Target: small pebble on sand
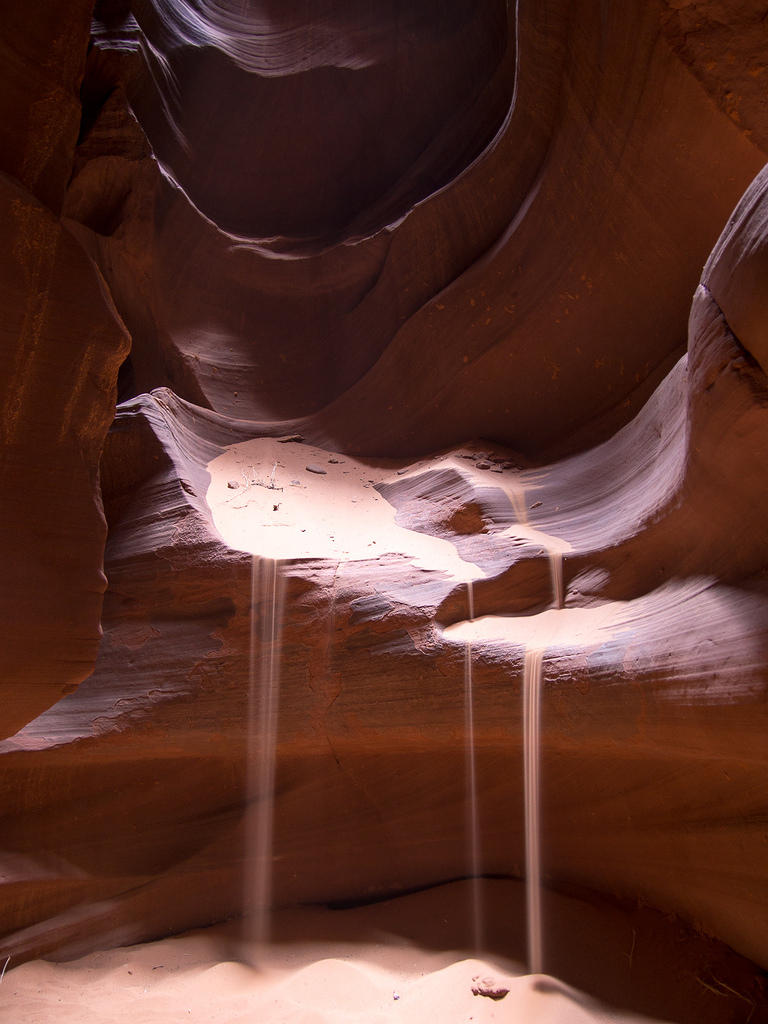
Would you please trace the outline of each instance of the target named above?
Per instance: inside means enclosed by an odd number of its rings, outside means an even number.
[[[492,999],[497,1000],[504,998],[509,993],[509,985],[505,984],[502,980],[489,976],[478,976],[472,978],[472,991],[474,995],[486,996]]]

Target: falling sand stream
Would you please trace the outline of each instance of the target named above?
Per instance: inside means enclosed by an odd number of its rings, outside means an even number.
[[[523,748],[524,770],[525,858],[528,966],[531,974],[543,972],[543,940],[541,906],[541,824],[540,820],[541,710],[541,695],[543,672],[543,657],[546,643],[533,646],[528,643],[525,650],[523,672]],[[554,638],[563,605],[563,552],[558,548],[550,545],[547,549],[552,585],[552,607],[555,616],[550,640]]]
[[[279,560],[300,557],[324,557],[343,560],[366,559],[388,550],[411,556],[416,567],[444,571],[448,568],[467,585],[468,622],[448,628],[464,639],[464,700],[465,728],[467,872],[471,881],[471,938],[476,951],[483,947],[483,919],[480,895],[482,865],[477,776],[473,681],[473,635],[482,636],[485,626],[475,618],[473,580],[484,576],[476,564],[465,562],[450,541],[400,528],[394,521],[394,509],[370,487],[370,467],[348,457],[328,459],[328,453],[290,439],[263,438],[234,445],[208,466],[213,481],[207,497],[217,526],[233,546],[252,551],[269,551],[272,557],[253,557],[249,677],[249,740],[247,850],[246,915],[251,927],[250,938],[255,949],[269,942],[272,881],[275,763],[279,702],[279,660],[283,611],[283,584]],[[523,692],[526,859],[529,965],[534,974],[542,969],[540,833],[540,694],[544,651],[555,640],[565,617],[579,621],[579,610],[560,611],[563,607],[562,555],[570,545],[528,523],[525,490],[519,481],[508,481],[505,488],[518,520],[504,532],[518,540],[539,546],[549,559],[553,608],[537,617],[516,616],[515,631],[526,649]],[[311,458],[323,466],[306,465]],[[231,488],[231,479],[244,481]]]
[[[370,485],[394,474],[393,470],[380,471],[370,464],[308,445],[294,438],[257,438],[232,445],[207,466],[212,481],[206,496],[216,527],[231,547],[252,553],[251,617],[249,673],[246,847],[244,907],[248,947],[257,952],[270,941],[270,905],[272,901],[273,826],[280,689],[280,654],[284,596],[283,566],[293,559],[321,558],[340,563],[371,560],[391,551],[411,561],[415,569],[450,573],[462,581],[484,575],[476,564],[464,561],[451,541],[403,528],[395,522],[395,508]],[[479,873],[479,831],[476,806],[472,807],[469,832],[475,836],[471,860]],[[474,750],[468,756],[468,771],[474,780]],[[471,690],[471,650],[466,656]],[[472,734],[471,692],[467,706]],[[479,917],[474,932],[480,936]]]
[[[477,952],[483,947],[483,929],[481,895],[481,857],[480,834],[477,793],[472,668],[472,641],[467,641],[465,648],[464,678],[465,688],[466,783],[467,828],[473,950]],[[467,581],[468,614],[470,623],[474,618],[474,598],[472,581]]]
[[[249,929],[248,939],[256,955],[268,944],[270,937],[270,910],[271,906],[276,752],[280,688],[279,668],[284,596],[284,578],[280,572],[280,560],[254,557],[252,562],[249,676],[247,778],[249,812],[246,823],[245,911]]]
[[[543,972],[543,938],[541,904],[541,862],[540,777],[541,747],[540,731],[541,711],[541,695],[544,651],[555,639],[563,622],[563,595],[562,550],[554,545],[547,548],[552,585],[551,609],[546,613],[546,622],[539,620],[525,639],[522,694],[525,864],[528,966],[531,974]],[[468,859],[471,900],[472,940],[475,951],[483,947],[482,907],[480,895],[481,851],[477,790],[472,667],[472,639],[467,637],[464,647],[465,719]],[[475,621],[473,583],[467,582],[468,617],[466,625],[471,629]],[[526,616],[519,620],[524,630]],[[461,623],[451,629],[461,629]]]
[[[543,941],[541,907],[541,867],[540,776],[541,752],[540,726],[541,720],[541,697],[544,651],[557,634],[564,605],[563,570],[563,553],[571,547],[567,542],[531,527],[528,520],[524,488],[513,483],[506,491],[517,516],[517,524],[509,529],[510,534],[522,536],[541,543],[549,560],[551,584],[551,608],[547,625],[534,642],[526,635],[523,669],[523,752],[525,860],[528,966],[532,974],[541,973],[543,969]]]
[[[523,680],[523,742],[524,776],[525,852],[528,963],[530,974],[543,972],[543,944],[541,902],[541,852],[540,785],[541,744],[540,739],[542,678],[544,646],[527,646],[524,657]],[[552,583],[552,607],[556,610],[563,609],[562,551],[550,548],[548,552]]]
[[[367,560],[388,551],[412,560],[415,568],[450,573],[459,585],[467,585],[468,620],[445,628],[444,633],[464,647],[468,855],[473,893],[473,937],[478,947],[484,938],[477,890],[481,867],[473,698],[473,669],[484,646],[498,642],[525,649],[524,718],[529,965],[533,974],[544,969],[540,903],[539,718],[544,653],[566,641],[568,649],[593,649],[627,626],[627,613],[619,603],[563,608],[562,554],[569,545],[528,525],[522,493],[518,521],[508,532],[549,554],[553,607],[536,615],[474,615],[485,589],[474,592],[470,581],[485,573],[461,559],[451,542],[396,526],[393,509],[371,486],[372,467],[295,442],[264,438],[232,446],[212,463],[209,495],[217,526],[233,548],[262,556],[252,560],[248,725],[249,755],[245,909],[258,971],[220,960],[222,939],[229,949],[229,934],[198,933],[162,943],[117,950],[63,968],[40,961],[13,969],[13,996],[34,1015],[16,1014],[15,1020],[39,1020],[41,1001],[48,1000],[47,1019],[79,1021],[98,1004],[94,1021],[176,1020],[301,1021],[376,1020],[394,1015],[411,1024],[431,1017],[484,1021],[499,1020],[496,1000],[475,998],[474,981],[487,976],[510,987],[500,1011],[505,1019],[638,1024],[639,1017],[605,1012],[561,982],[500,974],[498,963],[454,957],[465,941],[467,894],[463,887],[435,887],[407,897],[343,911],[304,907],[271,911],[276,750],[280,706],[280,656],[285,566],[292,559]],[[575,958],[597,963],[602,949],[587,944],[594,931],[583,922],[597,911],[585,904],[574,918],[570,901],[552,894],[552,913],[562,913],[561,934],[572,923],[565,949],[579,947]],[[505,910],[516,887],[510,879],[485,880],[486,900],[497,904],[504,924],[517,931]],[[701,978],[676,967],[680,941],[675,928],[675,984],[690,975],[689,993],[700,998]],[[626,922],[627,987],[631,987],[635,932]],[[127,970],[130,998],[114,998]],[[327,466],[327,471],[309,470],[307,463]]]
[[[549,561],[551,585],[551,608],[535,625],[528,617],[519,617],[520,638],[525,646],[522,689],[525,864],[528,965],[531,974],[543,972],[543,942],[541,900],[541,861],[540,780],[541,746],[540,730],[541,714],[541,695],[544,651],[555,639],[563,622],[564,591],[563,584],[563,554],[571,547],[568,543],[531,526],[528,521],[525,492],[518,482],[507,484],[506,490],[518,521],[505,532],[510,535],[540,544]],[[465,639],[465,710],[467,741],[467,783],[469,814],[468,829],[470,837],[470,876],[473,881],[473,938],[477,949],[481,934],[479,893],[477,887],[480,870],[480,842],[477,806],[472,695],[472,624],[474,620],[474,593],[469,582],[468,591],[469,615],[468,619],[469,635]]]
[[[541,912],[540,794],[540,695],[542,674],[543,650],[527,649],[524,658],[523,693],[524,814],[525,818],[525,864],[528,964],[530,974],[542,973],[543,951]]]

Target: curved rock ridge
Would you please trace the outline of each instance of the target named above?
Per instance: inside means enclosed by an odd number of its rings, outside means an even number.
[[[294,74],[324,67],[357,69],[396,58],[397,36],[429,32],[436,34],[453,30],[467,15],[467,5],[448,5],[430,0],[408,5],[401,2],[381,4],[377,9],[366,10],[342,0],[327,0],[320,4],[301,0],[285,3],[242,4],[234,0],[215,4],[207,0],[151,0],[133,5],[141,21],[148,18],[167,50],[172,52],[187,46],[202,48],[216,47],[233,59],[242,70],[267,77]]]
[[[756,177],[736,207],[706,264],[702,276],[702,285],[712,297],[737,336],[764,373],[768,370],[768,329],[766,325],[766,296],[762,285],[768,271],[768,224],[767,219],[768,168],[764,168]]]
[[[459,170],[437,136],[422,156],[455,168],[441,186],[416,162],[385,201],[367,205],[341,235],[299,244],[284,238],[246,238],[220,230],[195,206],[196,196],[172,161],[162,156],[136,94],[145,74],[124,48],[131,35],[118,18],[112,34],[97,36],[84,86],[88,107],[82,146],[66,209],[101,268],[134,341],[122,397],[166,386],[190,402],[267,425],[277,419],[324,447],[369,455],[414,456],[479,436],[491,437],[540,461],[602,441],[636,413],[684,350],[686,312],[704,260],[739,196],[766,158],[760,147],[721,110],[669,44],[660,7],[638,2],[601,15],[593,2],[520,1],[497,74],[454,134],[474,147],[479,126],[485,140]],[[144,129],[152,141],[140,153],[136,136]],[[476,5],[476,18],[491,17],[491,7]],[[207,153],[198,170],[215,167],[214,155]],[[135,14],[149,24],[148,4]],[[281,171],[280,188],[290,185],[290,175]],[[126,93],[139,120],[125,110]]]
[[[116,16],[111,3],[96,11],[98,48],[124,50],[127,35],[143,56],[147,67],[130,83],[132,103],[159,159],[207,217],[233,234],[261,238],[330,239],[349,233],[348,225],[368,218],[368,209],[385,203],[388,218],[401,216],[412,204],[447,183],[469,163],[496,132],[503,119],[514,86],[514,63],[504,59],[507,46],[507,5],[502,0],[396,3],[363,6],[349,0],[282,4],[192,3],[182,0],[133,3],[134,22]],[[396,208],[384,197],[402,190],[402,181],[411,179]]]

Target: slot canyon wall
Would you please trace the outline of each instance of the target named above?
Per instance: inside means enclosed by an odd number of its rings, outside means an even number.
[[[544,874],[547,885],[585,887],[671,912],[768,967],[768,579],[768,171],[768,6],[755,0],[519,0],[221,2],[141,0],[49,0],[3,7],[0,138],[3,477],[0,932],[17,960],[154,937],[239,914],[244,886],[246,778],[251,618],[260,611],[250,547],[228,542],[214,509],[237,495],[256,501],[279,463],[282,503],[326,481],[349,499],[339,523],[363,535],[365,550],[350,556],[341,537],[285,561],[273,891],[279,904],[371,899],[465,876],[463,639],[473,578],[477,750],[484,873],[519,877],[522,870],[521,696],[525,625],[553,603],[550,552],[561,553],[565,612],[599,618],[601,633],[568,633],[545,650],[542,699]],[[235,444],[241,466],[230,492],[210,465]],[[383,509],[402,534],[376,532]],[[433,544],[428,565],[414,555],[416,541]]]

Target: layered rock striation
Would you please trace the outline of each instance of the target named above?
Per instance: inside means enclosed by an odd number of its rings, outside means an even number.
[[[84,71],[80,141],[46,148],[64,200],[10,164],[3,179],[12,238],[1,278],[8,305],[8,464],[9,666],[2,716],[3,946],[20,958],[142,939],[240,914],[248,873],[247,812],[267,795],[246,785],[255,744],[249,721],[266,602],[253,582],[261,559],[277,559],[283,580],[272,895],[278,904],[369,900],[467,875],[464,686],[467,643],[471,645],[483,873],[518,878],[523,870],[521,696],[525,650],[542,648],[543,873],[548,886],[595,890],[674,912],[764,966],[768,961],[765,860],[768,500],[764,292],[766,201],[762,107],[751,90],[725,104],[728,69],[697,64],[712,30],[710,5],[561,3],[385,5],[369,19],[355,4],[212,5],[154,2],[97,4],[88,59],[84,29],[68,86]],[[741,52],[751,53],[758,22],[745,16],[732,27]],[[106,436],[120,364],[118,413]]]
[[[0,536],[3,585],[0,594],[3,640],[0,656],[1,735],[9,736],[76,686],[91,672],[98,647],[102,596],[106,583],[102,568],[106,532],[97,473],[104,439],[113,416],[118,368],[127,354],[130,341],[101,273],[62,223],[60,212],[74,160],[80,116],[78,89],[84,70],[89,26],[88,3],[73,3],[66,12],[56,3],[43,3],[34,14],[13,4],[3,11],[0,152],[0,223],[4,242],[0,256],[0,297],[4,314],[0,326]]]
[[[362,196],[332,231],[300,216],[302,194],[321,195],[326,161],[283,159],[279,175],[263,172],[260,190],[227,191],[242,212],[268,195],[273,216],[286,189],[298,223],[234,222],[220,212],[193,175],[250,174],[255,166],[247,145],[237,161],[226,154],[240,137],[219,131],[219,117],[195,112],[194,97],[219,97],[241,118],[248,88],[284,89],[294,98],[274,107],[302,154],[313,141],[303,128],[309,102],[319,107],[311,119],[334,150],[331,120],[341,101],[331,82],[304,89],[294,81],[312,72],[293,64],[298,27],[280,34],[281,14],[251,44],[272,51],[280,37],[287,51],[268,73],[260,66],[267,56],[242,52],[240,16],[225,5],[180,8],[168,25],[149,3],[119,18],[105,6],[89,58],[87,131],[68,197],[67,215],[91,230],[80,235],[102,268],[134,340],[123,397],[166,385],[186,400],[268,428],[275,419],[330,448],[372,455],[419,455],[473,436],[490,436],[536,458],[599,442],[632,417],[685,349],[685,314],[703,264],[729,213],[765,158],[758,144],[723,111],[669,43],[660,7],[637,3],[608,14],[595,3],[508,4],[504,26],[497,5],[442,5],[443,14],[392,5],[361,42],[355,4],[324,6],[363,46],[356,66],[348,54],[327,52],[324,16],[318,9],[313,60],[339,62],[327,74],[361,78],[354,90],[362,112],[368,75],[384,76],[377,88],[393,101],[406,81],[386,56],[401,25],[400,59],[419,64],[419,45],[442,46],[443,57],[425,50],[431,76],[452,60],[451,86],[473,97],[470,111],[455,103],[448,121],[430,107],[435,91],[413,88],[398,120],[369,112],[370,130],[403,166],[382,198],[374,199],[381,162],[351,161]],[[400,126],[423,122],[430,144],[409,163],[398,141]],[[265,126],[249,135],[272,160],[282,147]],[[172,118],[194,84],[186,125]],[[328,196],[310,205],[330,218],[334,201]],[[253,100],[253,109],[272,117],[273,103]],[[224,91],[222,66],[239,85]],[[437,159],[441,177],[425,170],[428,159]],[[136,138],[144,129],[151,144],[143,152]]]

